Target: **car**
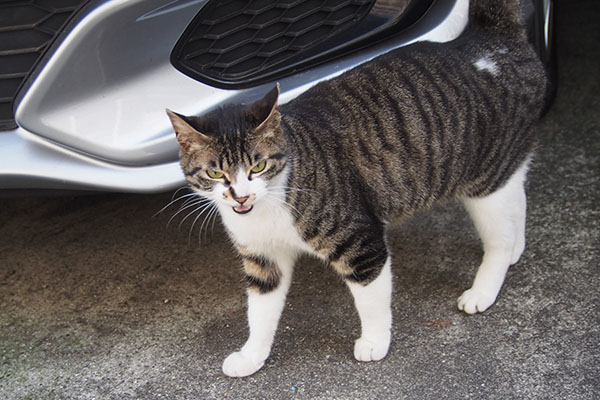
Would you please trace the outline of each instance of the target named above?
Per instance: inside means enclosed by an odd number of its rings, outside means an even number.
[[[43,189],[150,193],[168,191],[184,185],[185,180],[178,163],[178,147],[165,109],[170,108],[187,115],[197,115],[229,102],[248,102],[261,96],[279,82],[281,89],[280,103],[288,101],[318,82],[333,77],[392,49],[423,40],[446,42],[458,37],[467,24],[468,0],[143,0],[43,0],[0,2],[0,188],[2,192]],[[526,3],[524,10],[531,38],[546,66],[553,64],[552,1],[536,0]]]

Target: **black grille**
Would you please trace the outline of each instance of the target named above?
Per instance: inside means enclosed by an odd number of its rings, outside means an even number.
[[[87,0],[17,0],[13,1],[0,1],[0,130],[16,128],[13,112],[13,102],[20,86],[42,54],[60,31],[74,11],[80,8]]]
[[[173,50],[171,61],[182,72],[202,81],[207,81],[218,86],[228,87],[236,83],[238,87],[253,83],[275,71],[279,65],[310,56],[311,51],[327,41],[331,47],[339,37],[338,42],[342,42],[341,33],[353,27],[368,15],[376,0],[228,0],[212,0],[206,4],[188,27]]]

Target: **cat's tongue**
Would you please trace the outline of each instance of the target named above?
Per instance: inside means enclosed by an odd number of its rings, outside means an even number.
[[[239,214],[245,214],[251,211],[253,207],[254,206],[250,206],[240,205],[238,206],[233,208],[234,211]]]

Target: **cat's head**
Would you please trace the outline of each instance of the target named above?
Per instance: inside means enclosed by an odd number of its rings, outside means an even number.
[[[277,109],[277,102],[279,94],[279,84],[264,97],[248,105],[237,104],[221,107],[200,117],[188,117],[166,110],[174,128],[180,149],[180,160],[183,171],[190,186],[203,196],[215,202],[220,209],[230,209],[239,214],[246,214],[259,204],[267,202],[271,189],[283,185],[278,180],[284,173],[287,159],[284,141],[280,124],[281,117]]]

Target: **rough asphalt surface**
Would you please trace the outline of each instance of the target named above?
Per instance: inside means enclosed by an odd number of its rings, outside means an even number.
[[[0,199],[0,399],[404,399],[596,399],[600,397],[600,326],[599,322],[600,225],[600,3],[595,0],[558,2],[560,84],[556,101],[541,125],[541,145],[529,179],[528,246],[521,261],[510,270],[497,304],[482,315],[468,316],[456,310],[456,298],[469,286],[481,256],[479,243],[465,212],[456,204],[437,208],[433,212],[417,216],[391,231],[390,243],[394,251],[394,334],[390,354],[381,362],[366,364],[353,360],[353,342],[360,330],[350,295],[333,273],[312,258],[300,261],[271,357],[262,370],[250,378],[230,379],[221,373],[221,360],[246,339],[245,300],[240,265],[218,223],[206,228],[198,245],[200,222],[192,229],[190,218],[182,223],[179,215],[166,227],[177,206],[153,218],[173,194],[95,196]]]

